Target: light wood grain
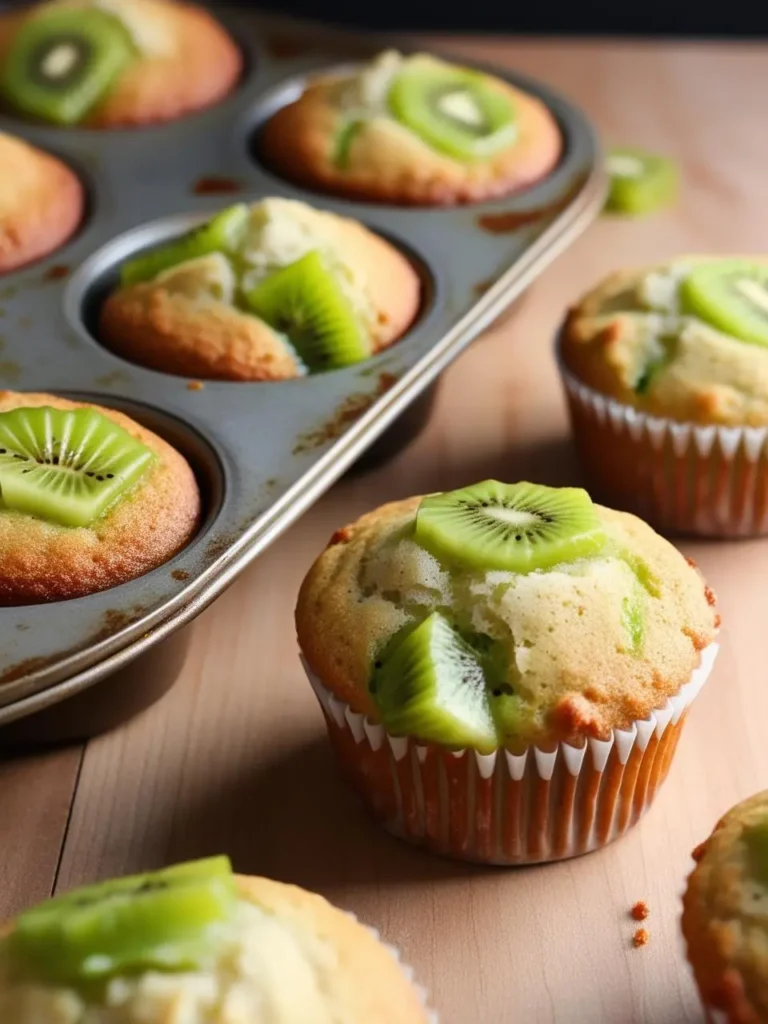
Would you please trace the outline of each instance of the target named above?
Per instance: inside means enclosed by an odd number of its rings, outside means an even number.
[[[123,729],[88,745],[58,878],[59,887],[225,849],[241,871],[265,873],[317,889],[378,927],[400,947],[432,994],[444,1024],[539,1022],[606,1024],[699,1024],[702,1019],[679,938],[679,895],[691,863],[688,854],[727,806],[768,784],[765,580],[768,570],[768,542],[684,545],[718,589],[724,621],[723,650],[714,675],[692,713],[668,782],[647,819],[623,841],[598,854],[556,866],[508,871],[471,868],[428,857],[391,839],[366,820],[337,778],[324,739],[322,719],[296,661],[292,615],[295,594],[303,573],[335,527],[384,500],[494,476],[565,484],[579,479],[568,437],[564,404],[551,357],[551,336],[566,304],[601,274],[617,266],[661,259],[683,251],[764,251],[768,232],[764,169],[768,166],[768,47],[440,40],[449,49],[513,66],[547,80],[580,102],[609,139],[669,152],[684,168],[684,193],[677,209],[642,221],[600,221],[538,281],[516,315],[477,343],[445,377],[435,417],[426,433],[391,465],[338,486],[199,620],[184,678],[161,704]],[[43,826],[17,805],[4,829],[16,844],[33,845]],[[633,950],[630,906],[641,898],[651,907],[649,946]],[[52,785],[42,765],[33,777],[35,793]],[[0,806],[18,780],[0,777]]]

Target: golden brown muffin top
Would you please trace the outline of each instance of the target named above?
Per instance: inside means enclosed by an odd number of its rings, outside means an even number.
[[[376,201],[420,205],[442,205],[477,201],[503,195],[534,183],[554,169],[563,146],[558,126],[544,103],[497,78],[483,75],[485,84],[510,102],[517,113],[516,134],[507,147],[485,159],[463,160],[439,151],[393,117],[387,106],[387,95],[394,79],[403,68],[447,69],[460,67],[423,53],[407,57],[389,50],[359,70],[347,75],[326,75],[313,80],[297,100],[278,111],[264,127],[261,140],[264,157],[283,174],[310,187]],[[354,132],[339,158],[339,141],[351,124]]]
[[[764,791],[737,805],[721,819],[710,838],[693,852],[697,864],[689,879],[684,899],[683,926],[689,955],[703,998],[709,1005],[724,1011],[730,1024],[757,1024],[768,1019],[768,791]]]
[[[64,242],[76,228],[80,220],[84,203],[82,187],[73,172],[55,158],[10,135],[0,132],[0,257],[0,272],[9,270],[46,254]]]
[[[693,267],[722,257],[685,256],[659,266],[619,271],[606,278],[570,309],[561,337],[561,356],[566,367],[580,382],[635,409],[680,421],[706,424],[768,426],[768,347],[748,343],[692,315],[681,312],[680,285]],[[768,263],[765,257],[743,257],[756,264]]]
[[[316,250],[325,257],[336,281],[353,308],[368,339],[373,354],[391,345],[407,330],[419,310],[421,286],[419,276],[403,254],[359,222],[314,208],[302,202],[273,197],[251,204],[246,236],[236,252],[237,275],[230,261],[219,253],[190,260],[157,275],[153,280],[120,288],[108,298],[101,312],[100,334],[107,345],[127,358],[162,371],[205,378],[240,380],[269,380],[296,377],[306,372],[289,341],[257,316],[241,311],[235,304],[239,290],[247,290],[277,270]]]
[[[608,738],[612,729],[625,728],[645,717],[688,682],[700,662],[700,652],[713,641],[719,621],[712,592],[682,555],[639,518],[595,505],[608,539],[599,555],[524,574],[445,566],[412,539],[419,497],[384,505],[337,532],[311,569],[301,586],[296,613],[299,646],[320,681],[355,710],[378,720],[377,708],[368,690],[373,663],[391,637],[406,624],[424,619],[437,609],[461,630],[490,637],[505,646],[508,681],[521,701],[519,724],[511,747],[565,741],[581,743],[584,737]],[[624,615],[629,601],[644,623],[641,649],[633,649]]]
[[[0,64],[12,45],[17,32],[26,21],[50,9],[94,7],[114,16],[125,26],[136,49],[136,57],[105,96],[81,123],[91,127],[112,127],[138,125],[175,119],[191,111],[217,102],[234,87],[242,67],[242,54],[220,24],[203,8],[170,0],[49,0],[0,17]]]
[[[190,541],[198,526],[201,509],[200,493],[190,466],[178,452],[158,436],[120,412],[41,393],[0,392],[0,412],[23,407],[51,406],[60,409],[95,408],[153,451],[157,457],[139,481],[110,508],[87,527],[67,527],[11,509],[0,509],[0,606],[29,604],[79,597],[112,587],[144,574],[166,562]]]
[[[74,989],[11,980],[0,949],[0,1019],[11,1024],[80,1024],[86,1011],[88,1024],[198,1024],[384,1024],[427,1024],[429,1018],[421,997],[390,950],[379,943],[373,933],[316,894],[264,878],[242,876],[237,879],[241,897],[232,926],[221,935],[219,954],[209,969],[174,973],[147,972],[134,977],[114,979],[108,986],[104,1004],[86,1003]]]

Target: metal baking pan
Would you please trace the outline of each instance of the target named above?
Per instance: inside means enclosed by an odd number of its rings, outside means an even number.
[[[75,696],[152,649],[208,605],[263,550],[298,517],[436,380],[440,372],[531,283],[597,214],[606,191],[598,143],[586,118],[563,98],[537,82],[499,68],[483,68],[541,97],[557,117],[565,139],[564,158],[543,183],[513,197],[454,209],[401,208],[348,201],[301,190],[276,177],[254,159],[251,144],[261,122],[296,93],[309,74],[375,54],[393,41],[358,37],[246,12],[215,11],[244,47],[248,66],[239,89],[221,105],[167,125],[130,131],[58,130],[0,116],[0,127],[53,152],[80,172],[89,190],[89,215],[79,234],[67,246],[34,266],[0,278],[0,384],[17,390],[52,391],[123,409],[174,443],[193,463],[206,498],[207,516],[197,538],[173,560],[141,578],[88,597],[53,604],[0,609],[0,726]],[[134,252],[184,230],[235,197],[248,202],[270,194],[299,198],[361,221],[402,247],[423,275],[424,302],[420,317],[402,341],[363,364],[315,377],[270,383],[208,382],[195,391],[184,378],[162,374],[122,360],[100,345],[93,333],[94,309],[114,280],[119,263]]]

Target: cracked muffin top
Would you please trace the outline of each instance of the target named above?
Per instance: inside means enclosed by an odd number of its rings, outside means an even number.
[[[693,854],[697,864],[689,879],[685,897],[682,923],[690,960],[704,1001],[710,1006],[724,1011],[729,1024],[757,1024],[768,1019],[768,791],[764,791],[737,805],[720,820],[713,833]]]
[[[227,32],[203,8],[170,0],[50,0],[0,15],[0,102],[13,113],[50,124],[99,128],[122,128],[169,121],[218,102],[234,88],[242,68],[242,54]]]
[[[277,111],[260,132],[259,150],[269,165],[282,175],[305,186],[359,199],[408,205],[447,205],[479,201],[510,193],[539,181],[556,166],[562,149],[560,131],[552,114],[540,100],[495,77],[424,54],[408,56],[389,50],[351,73],[327,75],[313,79],[299,98]]]
[[[207,379],[246,380],[280,380],[343,367],[363,360],[399,340],[418,313],[422,288],[418,273],[399,250],[355,220],[318,210],[302,202],[272,197],[249,205],[240,203],[224,209],[196,229],[131,259],[121,267],[121,286],[107,298],[100,315],[100,338],[112,349],[129,360],[168,373]]]
[[[612,731],[642,719],[688,682],[701,660],[701,651],[714,640],[719,622],[713,595],[691,563],[640,519],[593,504],[584,490],[488,481],[462,490],[387,504],[337,532],[303,581],[296,611],[298,641],[310,668],[337,697],[397,734],[482,750],[504,745],[510,750],[561,741],[581,743],[585,736],[607,739]]]
[[[760,257],[724,258],[687,256],[659,266],[613,273],[585,296],[570,310],[561,335],[560,351],[565,367],[580,381],[599,392],[647,413],[689,423],[731,426],[768,426],[768,259]]]

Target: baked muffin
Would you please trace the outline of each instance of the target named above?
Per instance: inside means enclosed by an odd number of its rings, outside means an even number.
[[[307,187],[367,201],[412,205],[449,205],[479,201],[509,194],[538,182],[555,168],[563,147],[556,120],[541,101],[498,78],[424,54],[406,56],[390,50],[353,72],[326,75],[312,80],[298,99],[277,111],[263,127],[258,144],[260,155],[278,174]]]
[[[296,612],[298,642],[340,760],[365,799],[390,830],[445,854],[497,864],[559,859],[600,847],[629,828],[649,805],[670,764],[688,708],[712,667],[718,621],[713,594],[690,563],[638,518],[595,505],[583,490],[487,481],[462,490],[386,504],[336,533],[303,582]]]
[[[123,357],[163,372],[199,378],[233,380],[279,380],[353,364],[391,345],[407,330],[419,310],[420,278],[403,254],[356,221],[314,209],[302,202],[270,197],[249,206],[242,204],[229,207],[192,232],[123,265],[120,286],[107,300],[100,313],[99,334],[104,344]]]
[[[84,192],[78,178],[60,161],[16,138],[0,131],[0,267],[0,274],[8,272],[49,254],[66,242],[76,230],[83,216]]]
[[[52,0],[0,16],[0,99],[10,111],[47,123],[104,128],[130,127],[174,120],[188,113],[217,103],[232,90],[242,72],[242,53],[224,30],[204,9],[168,0]]]
[[[166,442],[120,412],[44,394],[0,391],[0,606],[28,604],[85,596],[133,579],[166,562],[190,541],[200,521],[201,499],[193,473],[185,459]]]
[[[381,944],[374,933],[311,892],[262,878],[233,876],[227,857],[214,857],[143,875],[104,882],[56,897],[21,915],[7,930],[0,948],[0,1019],[15,1024],[300,1024],[428,1024],[432,1017],[425,1007],[423,991],[412,985],[394,950]]]
[[[760,1024],[768,1019],[768,790],[754,796],[731,809],[718,824],[713,833],[693,854],[697,864],[689,879],[683,902],[682,925],[689,957],[703,1001],[715,1020],[722,1019],[730,1024]]]
[[[645,517],[660,529],[716,536],[755,535],[768,531],[768,464],[765,453],[768,418],[768,260],[760,257],[738,258],[682,257],[659,267],[614,273],[570,309],[560,336],[560,360],[577,443],[595,495]]]

